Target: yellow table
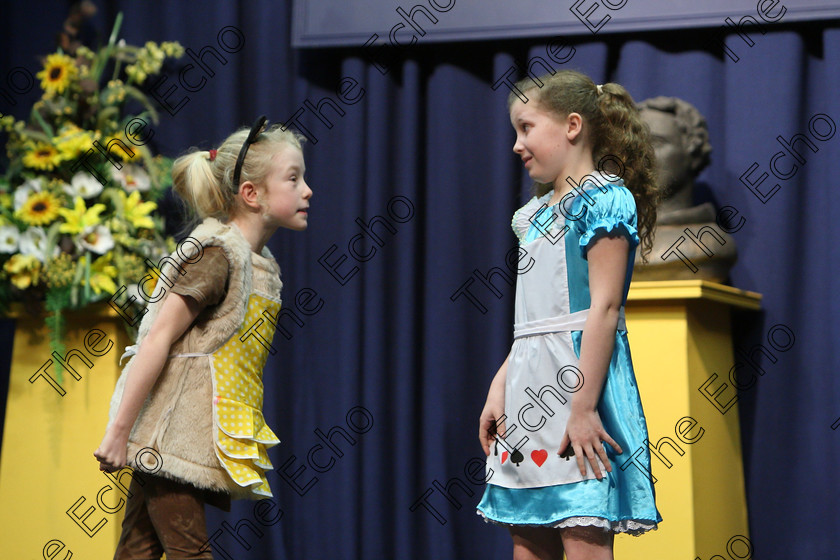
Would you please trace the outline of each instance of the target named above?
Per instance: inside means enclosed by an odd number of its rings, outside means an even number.
[[[734,394],[728,374],[734,363],[730,321],[730,307],[760,310],[761,295],[702,280],[637,282],[631,285],[626,310],[628,333],[636,375],[648,424],[652,466],[658,508],[664,520],[658,530],[637,538],[621,534],[616,540],[616,559],[627,560],[659,558],[708,559],[715,555],[728,558],[727,545],[733,553],[729,557],[746,557],[748,530],[737,403],[723,414],[698,390],[715,372],[719,376],[708,392],[712,393],[723,383],[730,383],[729,393]],[[732,396],[718,398],[724,404]]]
[[[82,312],[66,312],[65,358],[80,379],[64,368],[61,383],[56,383],[55,365],[43,366],[53,361],[43,317],[32,316],[18,311],[13,351],[0,466],[0,540],[3,558],[63,560],[68,557],[99,559],[112,557],[124,512],[125,494],[116,481],[99,471],[93,452],[100,443],[107,422],[110,397],[120,371],[118,361],[128,341],[122,318],[103,303]],[[126,474],[121,480],[126,487],[131,480]]]

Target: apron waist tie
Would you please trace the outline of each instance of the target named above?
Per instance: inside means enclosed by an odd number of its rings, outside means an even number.
[[[585,309],[570,314],[527,322],[514,324],[514,339],[560,332],[579,331],[583,330],[588,315],[589,309]],[[621,330],[626,331],[625,312],[624,305],[619,310],[619,316],[617,326],[617,330]]]
[[[204,357],[212,355],[212,353],[181,353],[179,354],[172,354],[167,357],[170,358],[181,358],[200,357]],[[124,352],[120,359],[120,365],[124,359],[132,357],[137,354],[138,346],[137,344],[126,347]]]
[[[149,439],[147,447],[155,448],[165,433],[169,426],[171,415],[176,403],[182,392],[185,382],[187,376],[180,376],[175,390],[161,417],[157,423],[153,432]],[[120,364],[126,357],[130,358],[136,355],[139,347],[136,343],[125,348],[125,352],[120,359]],[[177,354],[169,355],[167,359],[171,358],[188,357],[201,357],[212,355],[208,353],[183,353]]]

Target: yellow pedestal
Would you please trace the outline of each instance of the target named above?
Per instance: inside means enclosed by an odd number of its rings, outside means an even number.
[[[63,370],[61,383],[55,387],[43,375],[56,376],[54,365],[41,369],[52,358],[43,318],[18,313],[12,360],[0,465],[0,540],[3,558],[53,559],[78,558],[112,558],[124,511],[125,495],[116,483],[100,472],[93,454],[100,442],[107,424],[109,401],[120,371],[118,361],[128,341],[122,319],[106,305],[99,305],[82,312],[66,312],[65,358],[81,379],[77,381],[68,369]],[[126,485],[130,482],[129,475],[121,479]]]
[[[648,560],[653,558],[709,559],[716,554],[728,559],[727,542],[735,554],[732,558],[745,557],[748,529],[737,404],[722,415],[698,390],[714,372],[719,375],[709,392],[728,382],[728,374],[734,363],[730,324],[730,306],[759,310],[761,295],[702,280],[680,281],[638,282],[631,285],[626,310],[628,333],[634,365],[648,426],[650,446],[659,446],[650,453],[658,507],[663,519],[658,530],[637,538],[621,534],[615,541],[616,558],[622,560]]]

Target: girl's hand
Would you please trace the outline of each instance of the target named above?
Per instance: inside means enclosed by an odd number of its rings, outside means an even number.
[[[497,433],[503,435],[505,429],[503,421],[499,423],[499,419],[504,415],[504,398],[502,394],[501,399],[492,396],[492,387],[491,392],[480,416],[479,439],[486,456],[489,456],[491,446],[494,442]]]
[[[112,427],[107,430],[100,445],[94,453],[94,457],[100,462],[100,471],[111,472],[115,472],[125,467],[127,463],[127,452],[128,432],[122,433]]]
[[[499,420],[504,417],[505,385],[507,369],[509,358],[508,356],[497,372],[489,388],[487,400],[480,416],[479,435],[479,439],[486,456],[489,456],[491,446],[494,442],[496,438],[496,434],[504,435],[505,430],[504,422]]]
[[[563,454],[568,447],[572,447],[582,476],[586,476],[585,459],[589,460],[596,477],[600,480],[603,476],[595,456],[600,456],[601,461],[606,467],[607,471],[611,472],[612,468],[601,441],[608,443],[619,455],[623,452],[620,447],[604,429],[597,410],[589,410],[582,412],[573,409],[569,418],[566,431],[557,454]]]
[[[484,404],[484,409],[478,419],[478,438],[485,455],[490,456],[490,447],[496,439],[496,434],[505,435],[505,421],[499,421],[505,414],[505,378],[507,374],[507,360],[505,360],[490,385],[490,389],[487,393],[487,400]]]
[[[127,376],[119,408],[98,449],[93,454],[100,464],[100,470],[110,472],[124,468],[127,462],[127,444],[129,435],[142,406],[159,376],[167,359],[172,344],[179,339],[195,319],[203,307],[194,298],[171,292],[163,303],[148,333],[141,343]]]

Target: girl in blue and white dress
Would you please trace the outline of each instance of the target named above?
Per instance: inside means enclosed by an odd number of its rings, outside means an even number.
[[[487,457],[488,486],[477,510],[488,520],[507,526],[513,538],[515,560],[546,559],[592,560],[613,559],[613,535],[619,532],[638,534],[656,528],[661,519],[655,505],[645,420],[633,370],[623,312],[640,235],[643,256],[651,250],[656,198],[653,146],[629,93],[619,84],[595,85],[586,75],[566,70],[536,81],[524,79],[508,99],[511,121],[517,136],[513,149],[537,184],[537,195],[514,214],[512,225],[521,247],[516,293],[514,339],[511,352],[494,377],[480,419],[480,440]]]

